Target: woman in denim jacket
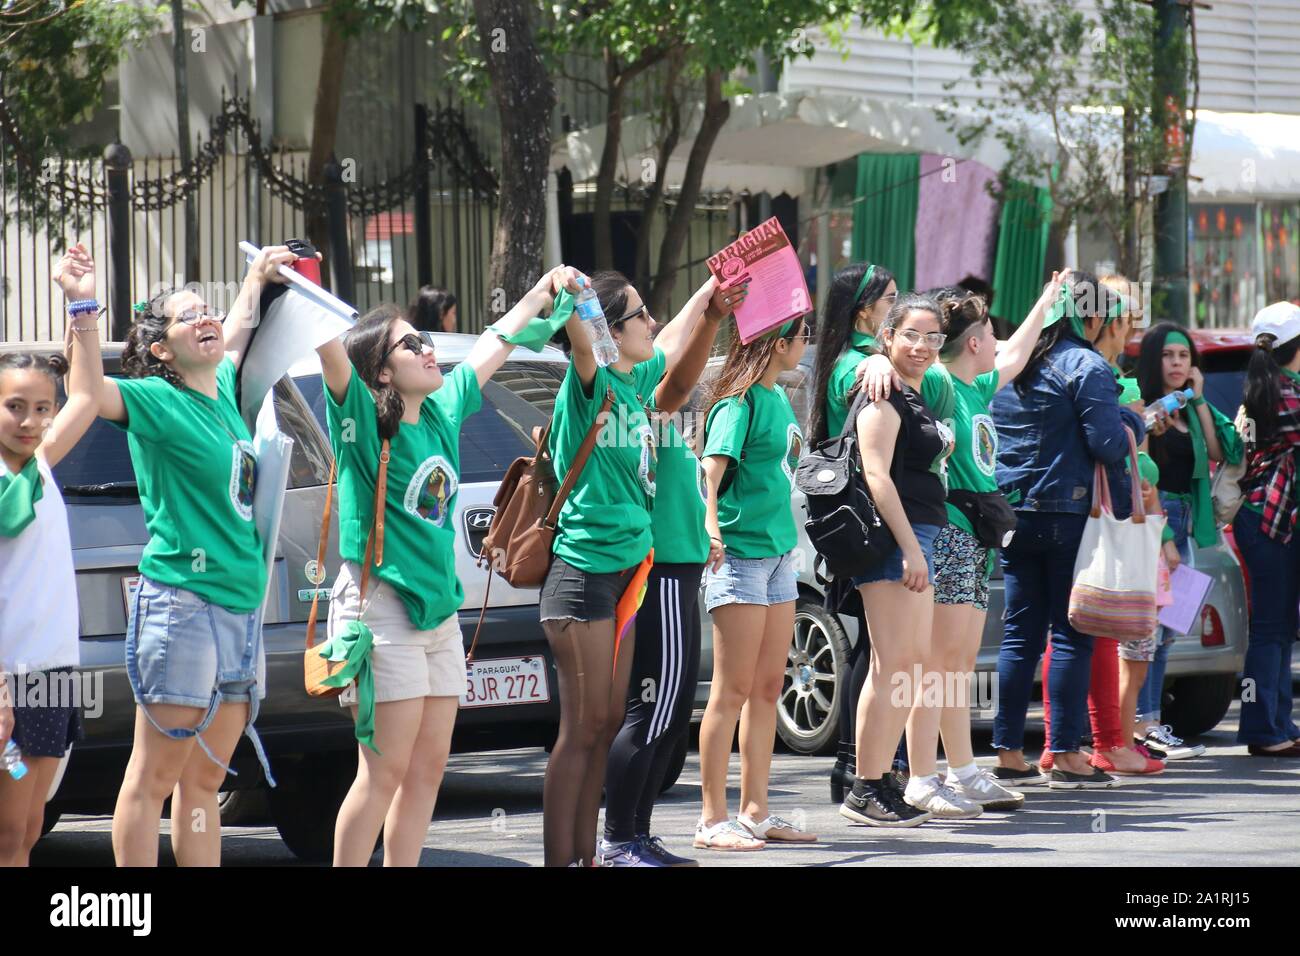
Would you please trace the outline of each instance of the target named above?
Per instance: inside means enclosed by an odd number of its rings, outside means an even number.
[[[1124,310],[1121,298],[1088,273],[1076,272],[1068,295],[1054,312],[1028,363],[1011,388],[1000,389],[991,406],[999,437],[997,481],[1019,516],[1015,537],[1003,552],[1006,604],[1005,630],[998,661],[999,699],[993,743],[1000,755],[995,777],[1009,787],[1048,782],[1046,776],[1023,756],[1024,725],[1035,671],[1050,632],[1054,651],[1047,679],[1054,710],[1048,749],[1055,755],[1050,787],[1072,789],[1114,786],[1114,778],[1090,766],[1078,747],[1084,731],[1093,639],[1069,626],[1067,612],[1076,556],[1091,503],[1095,461],[1107,464],[1116,514],[1124,518],[1132,508],[1123,463],[1130,451],[1126,425],[1140,443],[1146,433],[1141,414],[1118,404],[1118,386],[1108,363],[1093,346],[1105,327]]]

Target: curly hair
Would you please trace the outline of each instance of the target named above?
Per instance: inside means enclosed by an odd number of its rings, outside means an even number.
[[[166,288],[138,307],[135,320],[128,332],[121,356],[121,368],[128,377],[137,378],[152,376],[160,377],[179,390],[185,387],[182,377],[168,364],[157,358],[151,351],[152,344],[163,341],[171,320],[165,315],[165,304],[170,297],[184,290],[173,288]]]

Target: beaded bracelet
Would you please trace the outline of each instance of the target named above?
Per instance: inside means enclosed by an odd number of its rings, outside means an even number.
[[[98,312],[100,307],[98,301],[93,299],[74,300],[68,304],[67,309],[69,314],[75,316],[83,313]]]

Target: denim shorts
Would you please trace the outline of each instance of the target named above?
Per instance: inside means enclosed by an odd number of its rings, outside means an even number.
[[[717,572],[706,566],[705,575],[705,604],[708,611],[730,604],[744,604],[770,606],[796,600],[798,596],[794,550],[780,556],[755,559],[740,558],[728,555]]]
[[[854,576],[851,581],[855,587],[865,584],[886,581],[901,582],[903,577],[903,557],[901,547],[896,546],[890,554],[880,565],[860,576]],[[911,527],[920,545],[927,564],[927,572],[930,583],[934,584],[934,542],[942,527],[937,525],[916,524]]]
[[[582,622],[615,620],[618,601],[626,590],[637,566],[611,573],[588,573],[555,556],[540,593],[540,621],[571,620]]]
[[[250,703],[245,729],[270,784],[275,784],[259,738],[253,728],[261,699],[265,697],[265,660],[260,611],[236,613],[212,603],[190,590],[160,584],[141,574],[129,611],[125,644],[127,673],[134,697],[152,726],[173,739],[197,737],[201,747],[214,762],[233,774],[212,752],[203,738],[221,703]],[[149,709],[150,704],[169,704],[201,708],[206,711],[196,727],[162,727]]]

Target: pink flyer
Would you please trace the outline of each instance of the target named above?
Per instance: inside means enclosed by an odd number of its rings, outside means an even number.
[[[724,288],[749,281],[748,296],[735,313],[741,341],[747,344],[767,331],[811,310],[811,301],[800,262],[779,221],[774,217],[750,230],[707,260],[708,268]]]

